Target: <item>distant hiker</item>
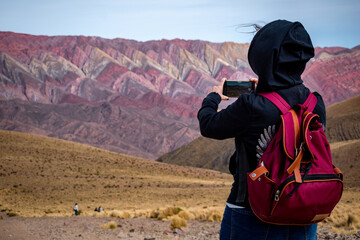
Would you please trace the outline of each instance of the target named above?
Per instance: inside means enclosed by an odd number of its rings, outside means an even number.
[[[78,205],[76,202],[73,209],[75,213],[75,216],[79,215],[78,214]]]
[[[257,75],[259,79],[249,79],[257,84],[256,90],[248,94],[240,95],[237,100],[223,110],[218,111],[218,106],[221,101],[229,98],[223,95],[223,84],[226,79],[222,79],[218,86],[214,86],[209,94],[204,99],[197,116],[199,121],[201,134],[206,137],[217,139],[235,138],[236,151],[230,160],[229,169],[234,179],[231,191],[227,200],[220,231],[220,240],[235,239],[316,239],[317,223],[305,226],[292,226],[286,225],[280,226],[263,222],[256,217],[250,207],[248,196],[247,173],[255,170],[258,161],[257,154],[260,158],[266,147],[261,139],[267,139],[262,134],[269,136],[267,129],[273,129],[273,125],[279,127],[281,121],[280,112],[274,104],[259,93],[276,92],[291,106],[304,103],[311,91],[302,83],[301,75],[305,68],[306,64],[314,55],[314,49],[310,37],[301,23],[282,20],[277,20],[266,25],[257,32],[250,45],[248,52],[248,58],[250,66]],[[320,122],[325,128],[325,106],[320,94],[314,93],[317,99],[317,103],[313,112],[319,115]],[[264,176],[259,181],[267,181]]]
[[[97,207],[93,210],[96,212],[98,212],[98,208]]]
[[[102,210],[101,206],[99,206],[98,211],[99,212],[103,211]]]

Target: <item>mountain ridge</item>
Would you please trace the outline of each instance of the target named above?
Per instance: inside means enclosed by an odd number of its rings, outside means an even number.
[[[91,36],[38,36],[0,31],[0,99],[4,101],[1,105],[0,124],[2,129],[11,129],[15,131],[26,131],[31,128],[33,133],[46,134],[67,140],[73,140],[122,153],[130,153],[136,156],[154,159],[195,139],[200,135],[196,115],[202,100],[211,87],[217,84],[221,78],[226,77],[231,80],[255,77],[247,62],[247,50],[250,44],[241,44],[229,42],[213,43],[207,41],[178,39],[141,42],[119,38],[107,39]],[[303,76],[305,84],[313,90],[324,94],[324,100],[328,105],[358,94],[360,90],[359,75],[360,49],[328,48],[316,48],[316,56],[309,64]],[[61,115],[72,114],[58,109],[68,108],[85,114],[84,120]],[[59,130],[57,123],[51,119],[63,119],[66,124],[59,124],[64,127]],[[5,107],[6,103],[19,108],[16,115],[12,109]],[[29,115],[33,117],[19,118],[30,111],[36,111]],[[107,135],[102,143],[96,136]],[[121,143],[126,148],[116,147],[116,143]],[[42,104],[41,107],[30,107],[35,104]],[[155,140],[145,142],[142,138]],[[34,118],[47,117],[39,121]],[[80,135],[74,136],[74,131]]]

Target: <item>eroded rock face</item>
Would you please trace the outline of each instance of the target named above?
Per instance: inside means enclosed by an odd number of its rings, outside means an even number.
[[[97,37],[71,36],[36,36],[6,32],[0,32],[0,118],[0,128],[40,134],[76,141],[127,154],[154,159],[169,151],[189,142],[199,136],[196,114],[206,93],[223,77],[244,80],[255,76],[247,62],[247,54],[248,44],[224,43],[213,43],[202,41],[168,40],[141,42],[123,39],[105,39]],[[319,91],[328,105],[359,94],[360,49],[328,48],[322,49],[316,48],[316,56],[309,64],[303,76],[305,83],[313,90]]]
[[[315,58],[311,60],[302,76],[305,82],[312,90],[317,91],[322,94],[326,105],[330,105],[358,95],[359,95],[360,91],[360,47],[349,49],[335,47],[333,48],[317,48]]]

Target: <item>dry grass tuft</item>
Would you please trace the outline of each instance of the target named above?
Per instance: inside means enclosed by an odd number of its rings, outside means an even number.
[[[186,227],[188,226],[187,221],[183,218],[180,217],[176,215],[176,216],[173,217],[170,225],[171,230],[173,230],[177,228],[177,229],[181,229],[182,227]]]
[[[160,210],[154,210],[151,214],[151,218],[156,218],[160,220],[166,220],[170,217],[178,214],[178,213],[182,211],[182,209],[178,207],[167,207],[166,209]]]
[[[125,211],[113,210],[110,215],[111,217],[115,217],[123,219],[131,218],[133,217],[129,212]]]
[[[117,224],[113,221],[109,222],[101,226],[100,227],[100,228],[105,229],[116,229],[117,228]]]
[[[187,212],[189,211],[184,210],[182,212],[181,210],[178,214],[179,217],[184,219],[187,220],[191,220],[195,219],[195,216],[191,213]]]
[[[17,214],[13,212],[7,212],[7,216],[9,217],[13,217],[17,216]]]
[[[209,212],[207,216],[207,221],[211,222],[218,221],[218,222],[222,220],[222,213],[220,213],[220,212],[216,210],[213,210]]]
[[[222,213],[217,209],[208,209],[196,210],[196,209],[191,212],[194,214],[196,220],[212,222],[219,221],[223,220],[222,219]]]
[[[357,225],[359,222],[358,217],[350,214],[348,215],[347,226],[352,227],[350,226]]]
[[[154,210],[147,216],[151,218],[156,218],[160,220],[166,221],[175,218],[173,217],[178,217],[183,219],[186,220],[195,220],[206,221],[210,222],[221,221],[222,219],[222,214],[220,210],[218,209],[223,209],[223,207],[219,207],[203,208],[197,207],[185,210],[181,208],[177,207],[167,207],[166,209],[158,210],[160,209]]]
[[[100,213],[98,212],[89,213],[83,214],[86,216],[102,217],[105,217],[109,215],[104,211],[101,212]]]
[[[342,233],[356,233],[359,228],[360,230],[360,225],[359,223],[358,216],[356,216],[351,213],[345,214],[347,213],[343,214],[339,214],[334,216],[335,217],[330,217],[329,221],[331,221],[334,223],[332,228],[337,232]]]

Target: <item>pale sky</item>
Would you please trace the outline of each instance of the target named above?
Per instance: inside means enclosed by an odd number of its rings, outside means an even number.
[[[97,36],[105,38],[122,38],[142,41],[178,38],[188,40],[198,39],[213,42],[221,42],[228,41],[240,43],[246,43],[251,41],[254,34],[242,33],[253,29],[235,27],[242,24],[255,23],[262,25],[277,19],[286,19],[292,21],[300,21],[308,31],[312,39],[314,46],[328,47],[339,46],[350,48],[360,45],[360,0],[178,0],[77,0],[0,0],[0,31],[8,31],[38,35],[74,35]]]

